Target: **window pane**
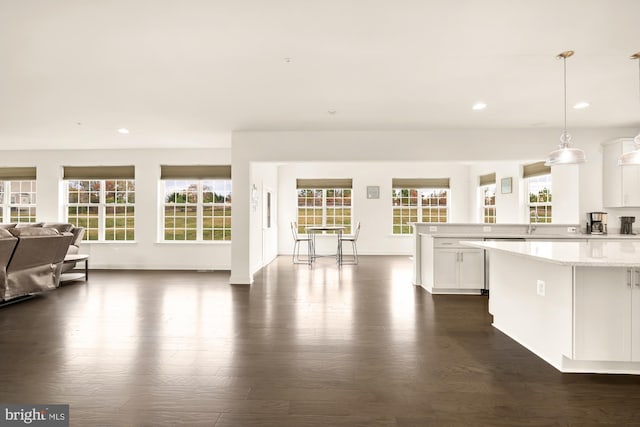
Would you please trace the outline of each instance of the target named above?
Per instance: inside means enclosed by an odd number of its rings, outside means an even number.
[[[8,195],[10,219],[11,222],[36,222],[36,180],[27,180],[25,181],[8,181],[2,182],[2,199],[6,201],[5,194],[5,190],[8,190]]]
[[[393,234],[410,234],[414,231],[409,223],[414,222],[448,222],[448,189],[425,189],[405,188],[399,189],[397,188],[392,190],[392,201],[393,215],[392,230]]]
[[[203,182],[203,198],[207,200],[203,207],[203,240],[229,240],[226,236],[230,236],[231,228],[231,180],[210,180]],[[208,189],[210,195],[204,197]]]
[[[482,217],[484,223],[496,223],[496,204],[495,197],[496,187],[495,183],[490,185],[480,187],[482,194]]]

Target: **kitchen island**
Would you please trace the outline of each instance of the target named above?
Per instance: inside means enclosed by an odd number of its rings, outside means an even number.
[[[606,240],[640,241],[637,235],[606,234],[600,235],[579,233],[579,225],[562,224],[451,224],[412,223],[414,243],[413,260],[413,283],[434,294],[483,294],[489,289],[488,272],[489,257],[485,257],[482,250],[458,244],[462,241],[471,240],[477,241],[506,240],[535,241],[580,241],[584,242]]]
[[[562,372],[583,372],[640,374],[640,242],[630,240],[622,241],[592,241],[586,242],[521,241],[517,242],[485,241],[467,241],[464,245],[489,251],[491,256],[489,310],[493,317],[493,325]]]

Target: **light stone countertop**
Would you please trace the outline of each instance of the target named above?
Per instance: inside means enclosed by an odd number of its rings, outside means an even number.
[[[573,239],[624,240],[636,240],[640,241],[640,235],[606,234],[601,235],[595,234],[572,233],[560,234],[536,234],[535,232],[530,234],[524,233],[448,233],[419,233],[422,235],[427,235],[435,238],[486,239],[499,239],[518,238],[542,240],[547,239]]]
[[[624,240],[613,241],[609,240],[597,240],[599,241],[579,242],[520,241],[463,241],[459,243],[469,246],[494,251],[506,252],[514,255],[536,259],[563,265],[602,267],[640,267],[640,241]]]

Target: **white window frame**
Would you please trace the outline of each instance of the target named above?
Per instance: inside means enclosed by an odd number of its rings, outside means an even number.
[[[135,235],[136,231],[135,224],[135,203],[106,203],[106,196],[107,192],[106,185],[106,181],[133,181],[134,187],[133,193],[135,198],[135,179],[126,179],[116,178],[112,179],[71,179],[65,180],[65,220],[77,226],[79,222],[69,219],[69,209],[73,207],[77,208],[84,207],[90,208],[97,207],[98,215],[97,239],[91,239],[93,227],[89,227],[88,222],[85,228],[85,234],[84,241],[91,242],[135,242]],[[127,219],[131,217],[127,215],[124,216],[125,224],[124,230],[125,234],[125,239],[106,239],[106,231],[107,207],[122,207],[134,209],[133,222],[133,228],[126,227]],[[99,203],[79,203],[81,202],[73,203],[69,202],[70,192],[69,186],[71,182],[79,182],[77,181],[100,182],[99,199]],[[127,230],[133,229],[134,239],[127,239]]]
[[[553,223],[553,191],[551,174],[532,176],[525,179],[526,189],[525,195],[526,199],[526,217],[529,223]],[[542,202],[541,201],[533,202],[530,200],[530,196],[534,190],[539,195],[541,190],[547,185],[549,189],[549,198],[550,200]],[[548,215],[539,215],[538,211],[542,210],[549,213]]]
[[[392,188],[392,234],[397,235],[411,235],[413,232],[411,227],[406,227],[404,223],[395,224],[395,218],[403,218],[403,215],[396,214],[397,210],[401,212],[404,209],[415,207],[412,205],[393,204],[397,198],[396,193],[405,190],[409,192],[409,195],[413,191],[417,192],[417,202],[415,206],[417,213],[416,222],[425,222],[423,216],[423,209],[431,207],[439,208],[439,205],[424,205],[423,202],[426,193],[433,193],[441,191],[446,192],[446,197],[447,203],[444,207],[446,214],[445,221],[431,222],[435,224],[449,223],[451,193],[450,188]],[[400,227],[398,232],[396,232],[396,227]]]
[[[205,184],[209,182],[220,181],[225,181],[224,185],[229,187],[229,196],[232,201],[233,191],[231,179],[210,178],[210,179],[177,179],[171,179],[161,180],[161,192],[162,194],[160,230],[160,236],[159,240],[166,243],[196,242],[213,243],[231,243],[231,220],[232,202],[204,202]],[[166,239],[166,207],[188,206],[196,208],[196,239]],[[197,185],[196,194],[197,201],[185,203],[166,202],[167,192],[167,183],[172,182],[190,182]],[[204,239],[205,226],[204,228],[205,217],[204,212],[206,207],[210,207],[214,209],[222,206],[224,210],[229,209],[229,215],[222,215],[223,222],[229,221],[229,226],[221,229],[223,235],[223,239],[215,239],[216,229],[212,227],[211,229],[212,239]],[[190,229],[184,228],[186,236]],[[175,230],[181,230],[174,226],[174,237],[175,235]]]
[[[2,222],[7,223],[27,223],[36,222],[37,210],[37,187],[36,180],[21,180],[1,180],[3,187],[2,202],[0,206],[2,210]],[[23,182],[29,182],[31,186],[31,191],[27,194],[32,195],[31,200],[32,203],[12,203],[13,190],[12,189],[13,183],[20,183]],[[12,212],[15,209],[22,209],[27,208],[30,214],[26,217],[12,218]],[[25,218],[29,220],[24,221]]]
[[[495,182],[492,184],[483,185],[479,187],[480,191],[480,201],[481,209],[480,213],[481,217],[483,223],[488,224],[495,224],[496,222],[497,211],[496,202],[496,191],[497,187]],[[487,193],[492,191],[493,195],[493,203],[487,204]],[[493,215],[487,213],[493,210]]]

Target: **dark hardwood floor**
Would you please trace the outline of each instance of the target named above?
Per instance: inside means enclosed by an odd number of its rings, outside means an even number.
[[[338,268],[327,258],[312,267],[291,264],[290,257],[281,257],[259,273],[253,286],[228,286],[228,273],[94,271],[88,283],[76,282],[34,299],[0,309],[0,403],[70,403],[72,426],[141,426],[180,425],[228,426],[459,426],[640,425],[640,378],[632,376],[562,374],[490,326],[486,296],[433,296],[411,285],[411,264],[407,257],[362,257],[360,265]]]

